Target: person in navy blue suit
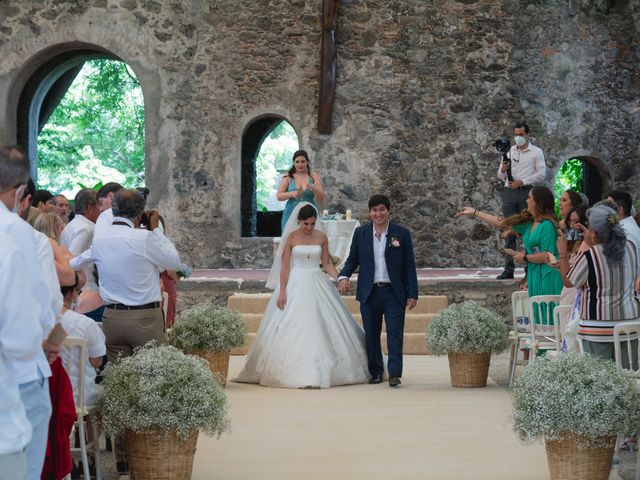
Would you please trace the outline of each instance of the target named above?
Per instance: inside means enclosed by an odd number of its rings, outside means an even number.
[[[389,386],[396,387],[401,384],[403,353],[403,345],[405,310],[414,308],[418,299],[418,284],[411,235],[408,229],[389,221],[390,202],[387,196],[374,194],[369,200],[368,205],[372,222],[359,227],[354,231],[349,256],[339,276],[338,290],[343,294],[350,290],[349,278],[359,266],[356,297],[359,302],[365,332],[369,372],[371,376],[369,383],[377,384],[382,382],[384,370],[381,342],[382,320],[384,316],[387,334]]]

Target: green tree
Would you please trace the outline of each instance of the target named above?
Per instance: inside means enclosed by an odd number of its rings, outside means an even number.
[[[583,188],[582,186],[584,170],[583,160],[577,159],[570,159],[563,164],[554,179],[554,194],[557,200],[567,190],[573,190],[578,192],[582,192]],[[559,202],[556,202],[556,212],[559,217]]]
[[[94,185],[101,181],[118,181],[127,187],[144,184],[144,101],[141,87],[135,75],[124,62],[103,59],[87,61],[42,130],[38,138],[38,184],[53,191],[73,193],[83,185]]]

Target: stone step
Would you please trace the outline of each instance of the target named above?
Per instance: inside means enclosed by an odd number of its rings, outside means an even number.
[[[426,333],[411,333],[405,332],[404,337],[403,353],[409,355],[420,355],[429,354],[429,353],[426,347]],[[256,333],[248,333],[247,343],[242,347],[232,349],[231,354],[234,355],[245,355],[248,351],[250,345],[255,337]],[[386,335],[384,332],[381,336],[382,347],[384,352],[387,353],[386,340]]]
[[[414,313],[411,311],[405,315],[405,333],[424,333],[428,325],[436,314],[429,313],[425,314]],[[262,314],[254,313],[244,313],[242,316],[247,326],[247,331],[251,333],[257,332],[262,316]],[[361,314],[357,313],[352,315],[357,323],[362,326]],[[383,324],[383,332],[386,328]]]
[[[242,313],[261,314],[263,313],[271,296],[271,293],[251,294],[247,294],[241,293],[232,295],[228,299],[228,307],[237,310]],[[434,296],[428,295],[420,297],[417,306],[410,312],[417,314],[434,314],[448,306],[448,300],[445,295]],[[343,300],[352,314],[359,314],[359,302],[356,301],[355,296],[342,296]]]

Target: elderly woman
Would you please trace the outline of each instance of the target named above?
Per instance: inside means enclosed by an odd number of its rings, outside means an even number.
[[[311,170],[310,162],[307,152],[303,150],[297,150],[293,156],[293,165],[281,181],[276,196],[278,200],[287,202],[284,209],[281,222],[281,228],[283,229],[294,208],[301,202],[307,202],[313,204],[317,209],[317,202],[323,201],[325,197],[324,189],[319,175]]]
[[[634,293],[634,281],[636,277],[636,250],[632,243],[627,240],[615,210],[601,202],[586,212],[590,228],[580,226],[584,236],[584,242],[591,248],[578,254],[571,268],[569,264],[569,253],[566,239],[562,237],[558,240],[558,249],[560,257],[560,268],[565,286],[577,288],[580,292],[580,319],[578,333],[584,351],[610,360],[614,360],[613,329],[617,323],[638,319],[640,315],[640,305]],[[637,356],[635,351],[634,362]]]

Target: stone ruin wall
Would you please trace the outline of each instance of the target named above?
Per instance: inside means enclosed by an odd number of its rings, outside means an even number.
[[[544,148],[551,177],[565,160],[580,155],[598,158],[610,172],[615,186],[640,194],[638,133],[640,129],[640,3],[633,0],[342,0],[338,20],[338,82],[332,135],[319,135],[316,129],[322,0],[153,1],[149,0],[6,1],[0,3],[0,142],[15,142],[15,99],[30,60],[62,43],[80,42],[105,48],[131,65],[143,85],[146,112],[147,186],[151,188],[150,204],[157,205],[168,220],[170,234],[188,261],[200,268],[268,267],[271,256],[271,240],[240,238],[240,147],[243,130],[253,119],[266,114],[282,115],[291,122],[324,180],[329,199],[325,209],[366,212],[366,201],[371,193],[384,192],[391,196],[393,218],[413,230],[418,265],[431,267],[500,265],[495,232],[473,221],[453,219],[453,213],[465,203],[499,213],[500,206],[495,176],[499,158],[491,144],[498,136],[510,134],[513,123],[523,117],[531,125],[536,143]]]

